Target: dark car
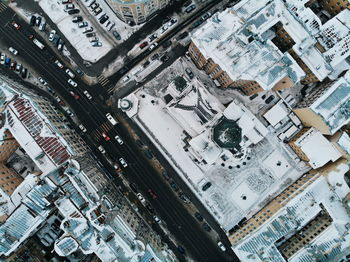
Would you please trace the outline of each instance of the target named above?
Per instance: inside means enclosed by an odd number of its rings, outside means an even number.
[[[193,4],[191,5],[185,9],[185,12],[188,13],[192,12],[196,7],[196,6],[197,5]]]
[[[100,24],[102,24],[106,22],[109,18],[109,16],[105,15],[101,17],[100,20]]]
[[[92,32],[88,33],[87,32],[86,37],[95,37],[96,35],[96,33]]]
[[[155,212],[152,206],[148,203],[146,205],[147,210],[151,213],[153,214]]]
[[[189,0],[185,2],[183,6],[186,7],[188,7],[192,2],[192,0]]]
[[[84,19],[80,16],[75,16],[72,20],[73,24],[74,23],[82,22],[83,20]]]
[[[119,74],[122,75],[126,73],[129,69],[127,66],[122,67],[119,71]]]
[[[143,68],[145,68],[149,66],[150,65],[150,61],[147,60],[144,64],[143,62]]]
[[[266,104],[269,104],[271,101],[272,103],[272,101],[275,97],[272,95],[268,97],[265,101]]]
[[[171,182],[170,184],[173,189],[175,192],[179,191],[179,188],[175,182]]]
[[[156,193],[152,190],[150,188],[148,191],[149,195],[153,198],[151,199],[156,199],[157,197]]]
[[[22,78],[26,78],[27,76],[27,69],[26,68],[22,68],[21,72],[21,76]]]
[[[77,14],[81,11],[78,9],[71,9],[73,10],[68,10],[68,14],[70,15]]]
[[[205,191],[209,188],[210,188],[212,184],[210,183],[212,182],[208,182],[204,184],[202,188],[203,191]]]
[[[154,54],[151,58],[151,61],[157,60],[159,58],[159,54],[158,53]]]
[[[170,178],[166,170],[164,170],[163,169],[162,174],[166,180],[169,180]]]
[[[117,31],[113,31],[112,35],[113,33],[113,35],[116,39],[117,40],[121,40],[121,36],[120,35]]]
[[[194,75],[190,68],[186,68],[185,71],[187,75],[188,75],[190,79],[193,79]]]
[[[176,38],[179,40],[183,39],[189,35],[190,34],[186,31],[182,33]]]
[[[146,41],[142,43],[138,46],[142,49],[145,48],[148,44],[148,42]]]
[[[248,98],[251,100],[253,100],[259,95],[257,93],[252,95]]]
[[[206,223],[202,223],[204,224],[202,226],[205,231],[210,232],[211,231],[211,227]]]
[[[181,246],[180,245],[177,247],[178,251],[182,254],[185,254],[185,249]]]
[[[171,40],[169,40],[167,41],[162,44],[163,48],[167,48],[172,45],[172,44]]]
[[[165,55],[160,58],[161,62],[165,62],[169,60],[169,56]]]
[[[35,26],[36,22],[36,16],[32,16],[30,20],[30,24],[31,26]]]
[[[137,191],[137,187],[136,184],[132,183],[129,184],[129,185],[132,190],[136,193],[137,193],[138,189]]]
[[[196,212],[194,215],[197,220],[201,222],[203,221],[203,218],[199,212]]]

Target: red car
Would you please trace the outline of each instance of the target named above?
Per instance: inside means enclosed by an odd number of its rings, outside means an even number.
[[[72,91],[70,91],[70,93],[74,98],[75,99],[77,100],[81,97],[80,96],[76,94]]]
[[[156,193],[152,190],[150,188],[148,191],[149,195],[153,198],[151,199],[156,199],[157,197]]]
[[[148,42],[146,41],[142,43],[138,46],[142,49],[145,48],[148,44]]]
[[[102,135],[105,140],[108,141],[110,140],[110,138],[107,134],[103,132]]]
[[[19,25],[14,21],[13,20],[11,24],[15,27],[16,30],[20,30],[21,26]]]

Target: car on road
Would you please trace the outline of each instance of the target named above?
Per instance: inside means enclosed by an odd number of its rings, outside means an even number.
[[[92,99],[92,97],[88,91],[86,90],[83,91],[83,92],[86,97],[90,100]]]
[[[83,20],[82,16],[76,16],[72,18],[72,22],[74,23],[78,23],[83,21]]]
[[[117,40],[121,40],[121,36],[120,35],[117,31],[113,31],[112,33],[113,35],[116,39]]]
[[[22,78],[26,78],[27,76],[27,72],[28,72],[27,68],[22,68],[21,72],[21,76]]]
[[[204,184],[202,188],[203,191],[207,191],[206,190],[211,187],[212,183],[210,182],[208,182]]]
[[[1,52],[0,60],[0,64],[4,65],[5,64],[6,54],[2,53]]]
[[[177,248],[177,249],[181,254],[185,254],[185,249],[181,246],[179,245]]]
[[[145,48],[148,44],[147,40],[146,42],[145,40],[144,42],[139,45],[139,46],[141,49]]]
[[[113,168],[114,166],[114,169],[118,172],[122,171],[120,167],[117,163],[114,163]]]
[[[192,4],[186,8],[185,11],[186,13],[190,13],[191,12],[195,9],[196,9],[196,5],[194,4]]]
[[[156,193],[151,189],[148,189],[148,192],[152,199],[156,199],[157,197]]]
[[[156,33],[152,34],[149,38],[150,43],[151,42],[157,38],[157,34]]]
[[[52,42],[53,41],[56,34],[56,30],[51,30],[50,34],[49,35],[49,41]]]
[[[153,50],[157,45],[158,47],[158,43],[153,43],[149,48],[150,51]]]
[[[91,45],[94,47],[101,47],[102,45],[102,43],[100,42],[93,42]]]
[[[85,21],[83,22],[78,23],[78,27],[80,28],[87,27],[88,26],[88,22]]]
[[[80,124],[79,127],[81,130],[81,131],[85,133],[86,131],[87,133],[87,129],[83,126],[85,125]]]
[[[21,26],[14,21],[11,22],[11,23],[13,27],[17,30],[20,30]]]
[[[203,221],[203,218],[199,212],[196,212],[194,215],[197,220],[201,222]]]
[[[67,81],[71,86],[76,87],[79,85],[74,81],[72,79],[68,79],[68,81]]]
[[[205,221],[202,225],[203,229],[208,232],[212,231],[211,230],[211,228]]]
[[[78,100],[80,97],[80,96],[76,94],[72,91],[69,91],[70,95],[74,97],[74,99]]]
[[[124,168],[128,166],[127,162],[123,159],[125,158],[119,158],[119,162],[121,163]]]
[[[40,83],[46,86],[47,85],[49,85],[47,83],[43,78],[39,77],[38,79]]]
[[[107,153],[106,152],[102,145],[101,144],[98,148],[99,151],[103,154]]]
[[[63,69],[64,66],[63,65],[59,60],[55,60],[55,62],[54,62],[59,68]]]
[[[224,252],[226,251],[226,249],[224,245],[223,246],[222,242],[219,242],[217,243],[220,249]]]
[[[141,203],[144,204],[146,201],[144,198],[141,193],[138,193],[136,194]]]
[[[156,223],[160,224],[161,222],[161,220],[159,219],[160,218],[155,215],[153,217],[153,218]]]
[[[78,9],[71,9],[73,10],[68,10],[68,12],[66,12],[70,15],[77,14],[81,11]]]
[[[104,132],[102,132],[102,137],[106,140],[104,141],[109,141],[110,139],[110,137]]]
[[[72,113],[69,109],[66,110],[67,114],[71,117],[74,117],[73,111]]]
[[[124,142],[123,141],[118,134],[117,136],[115,136],[116,141],[121,145],[123,145]]]
[[[67,68],[65,71],[67,75],[71,77],[71,78],[75,78],[75,74],[69,69]]]
[[[273,102],[271,101],[275,98],[274,95],[272,95],[268,97],[265,101],[266,104],[269,104],[271,102]]]
[[[59,51],[62,50],[65,43],[64,40],[60,39],[58,42],[58,46],[57,47]]]
[[[31,26],[35,26],[36,20],[36,16],[32,16],[30,20],[30,24]]]
[[[18,51],[12,47],[8,47],[10,48],[8,50],[15,55],[19,54],[18,53]]]
[[[193,79],[194,75],[190,68],[186,68],[185,71],[189,78],[192,79]]]
[[[107,112],[106,117],[112,125],[116,125],[118,123],[110,113],[108,113]]]

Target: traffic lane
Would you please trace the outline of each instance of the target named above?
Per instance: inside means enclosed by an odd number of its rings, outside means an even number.
[[[125,144],[123,152],[120,152],[119,143],[118,145],[111,143],[115,151],[119,151],[128,162],[129,160],[128,167],[124,169],[127,176],[132,176],[134,173],[138,178],[138,184],[144,184],[143,192],[147,192],[148,188],[155,191],[159,197],[155,200],[150,200],[153,204],[155,208],[161,216],[172,228],[172,232],[180,231],[184,228],[189,229],[197,227],[195,236],[188,236],[184,235],[186,246],[188,246],[194,243],[200,243],[196,247],[192,246],[191,250],[197,249],[195,257],[202,255],[202,259],[210,258],[210,255],[216,251],[214,250],[207,254],[208,247],[204,249],[198,249],[203,246],[211,240],[206,233],[198,240],[198,232],[201,232],[200,227],[195,218],[188,214],[186,209],[183,206],[179,199],[175,197],[170,198],[173,194],[172,190],[164,183],[159,179],[158,175],[153,172],[147,172],[147,167],[141,167],[136,163],[130,162],[130,159],[143,159],[143,156],[132,155],[136,152],[128,147],[127,151],[128,144]],[[177,210],[177,212],[171,212],[169,213],[167,208],[163,208],[166,203],[171,203],[171,210]],[[160,205],[156,205],[159,200]],[[148,179],[143,180],[144,176]],[[214,257],[218,257],[217,253]]]

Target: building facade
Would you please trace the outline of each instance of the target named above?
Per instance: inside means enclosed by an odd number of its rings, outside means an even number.
[[[154,15],[158,11],[165,7],[169,4],[170,0],[112,0],[105,0],[110,5],[117,16],[121,20],[131,25],[137,24],[141,24],[145,22]]]

